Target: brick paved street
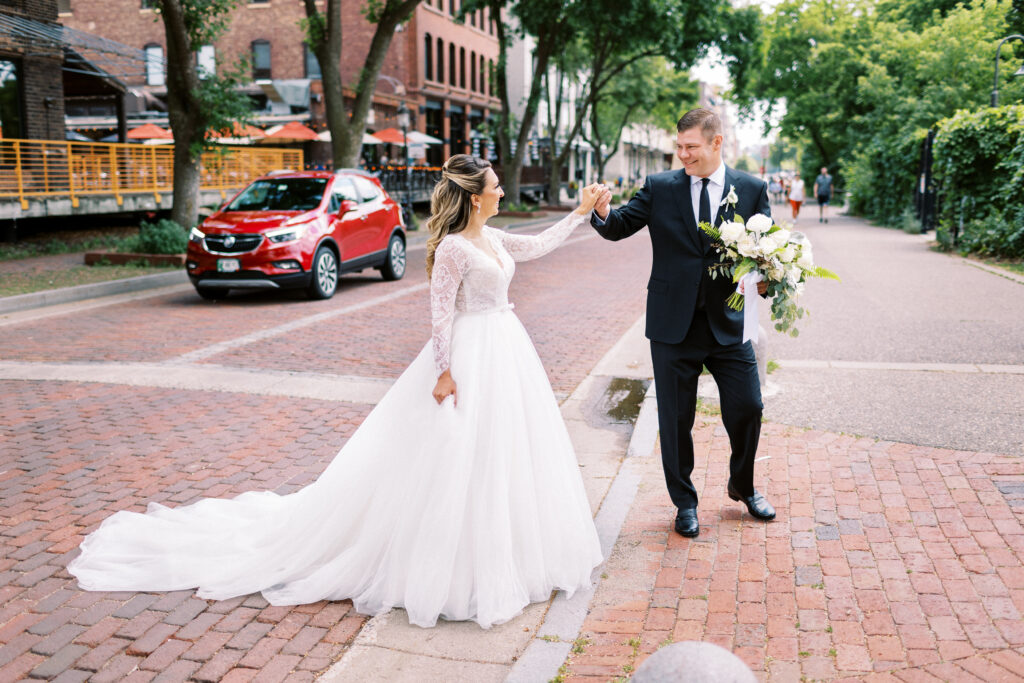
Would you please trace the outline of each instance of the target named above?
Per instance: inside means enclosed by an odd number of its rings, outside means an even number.
[[[259,488],[288,494],[315,478],[371,409],[370,405],[232,393],[86,383],[0,380],[4,411],[0,489],[4,513],[0,526],[0,682],[28,677],[69,681],[161,680],[240,681],[310,680],[339,658],[365,622],[348,601],[287,608],[271,608],[259,595],[218,602],[196,599],[192,590],[165,594],[81,592],[64,568],[84,536],[117,509],[143,510],[150,501],[179,506],[207,496],[228,497]],[[160,296],[4,326],[0,341],[0,357],[5,361],[85,361],[103,363],[174,361],[184,354],[314,315],[333,312],[408,289],[410,294],[190,362],[167,365],[169,372],[195,370],[207,363],[247,368],[394,378],[429,338],[428,299],[422,251],[412,251],[407,279],[387,284],[374,275],[346,276],[335,299],[312,303],[295,296],[243,296],[219,303],[204,302],[190,292]],[[557,392],[569,393],[638,316],[643,302],[649,244],[639,240],[623,251],[582,230],[572,244],[536,264],[521,264],[512,296],[550,371]]]
[[[636,668],[649,653],[672,641],[705,640],[734,651],[764,680],[1001,681],[1024,680],[1024,464],[1018,457],[935,449],[775,425],[765,426],[759,453],[758,484],[779,510],[777,519],[768,525],[755,520],[724,494],[728,473],[728,440],[718,418],[704,418],[694,435],[697,458],[694,481],[700,495],[700,537],[686,540],[669,529],[675,511],[665,489],[658,452],[646,462],[644,479],[583,627],[584,649],[569,660],[567,682],[610,681]]]

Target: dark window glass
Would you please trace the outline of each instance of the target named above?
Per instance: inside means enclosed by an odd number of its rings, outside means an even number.
[[[305,43],[303,44],[304,50],[305,68],[306,78],[313,79],[321,79],[322,77],[319,63],[313,51]]]
[[[424,39],[424,54],[423,58],[425,70],[424,76],[426,80],[434,80],[433,47],[433,40],[430,34],[426,33]]]
[[[448,56],[449,62],[449,84],[453,86],[457,85],[457,78],[456,76],[457,72],[456,61],[456,48],[454,43],[450,43]]]
[[[470,90],[477,91],[477,64],[476,55],[473,51],[470,56],[471,75],[470,86]]]
[[[71,0],[58,0],[58,13],[71,13]]]
[[[4,138],[23,138],[23,133],[21,95],[21,70],[19,62],[7,60],[0,60],[0,134]]]
[[[486,93],[485,78],[486,69],[485,68],[485,61],[483,56],[481,55],[479,59],[479,92]]]
[[[459,87],[464,88],[466,87],[466,53],[465,48],[460,48],[460,76]]]
[[[444,44],[442,38],[437,38],[437,78],[438,82],[443,83],[445,78],[444,67]]]
[[[141,0],[140,5],[141,9],[156,9],[158,5],[158,0]]]
[[[268,41],[262,40],[256,40],[251,43],[252,59],[253,79],[271,79],[271,45]]]
[[[322,200],[326,184],[326,179],[318,178],[283,178],[256,181],[227,206],[227,211],[265,211],[269,210],[292,211],[306,211],[316,208]]]

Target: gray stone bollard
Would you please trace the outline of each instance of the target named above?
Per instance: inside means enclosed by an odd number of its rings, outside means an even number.
[[[715,644],[695,641],[686,641],[661,648],[643,662],[631,679],[633,683],[756,683],[756,677],[742,660],[727,650]]]
[[[763,327],[759,325],[758,336],[758,343],[752,343],[758,369],[759,382],[763,392],[767,382],[767,363],[768,359],[767,354],[768,353],[767,342],[768,335]]]

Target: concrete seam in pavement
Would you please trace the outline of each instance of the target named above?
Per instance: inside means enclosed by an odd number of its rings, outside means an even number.
[[[187,276],[183,270],[176,270],[169,273],[160,273],[96,283],[86,284],[0,298],[0,314],[10,313],[108,296],[146,290],[170,285],[187,284]],[[543,218],[510,225],[505,230],[514,231],[526,229],[551,222],[550,218]],[[424,249],[428,236],[424,233],[418,233],[408,239],[410,251]]]
[[[982,263],[964,257],[960,257],[969,265],[1016,282],[1020,284],[1024,284],[1024,276],[1018,275],[1009,271]]]

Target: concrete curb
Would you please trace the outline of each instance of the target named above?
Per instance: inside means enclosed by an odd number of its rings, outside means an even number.
[[[173,285],[185,284],[189,281],[184,269],[166,273],[160,273],[90,284],[81,285],[0,298],[0,314],[11,313],[36,308],[149,289]]]
[[[164,273],[114,280],[107,282],[82,285],[0,298],[0,314],[4,314],[55,305],[173,285],[188,283],[187,274],[183,270],[170,273]],[[424,247],[428,237],[424,231],[407,232],[407,246],[411,249],[420,249]],[[520,223],[509,224],[504,230],[516,230],[527,229],[552,222],[550,216]]]

